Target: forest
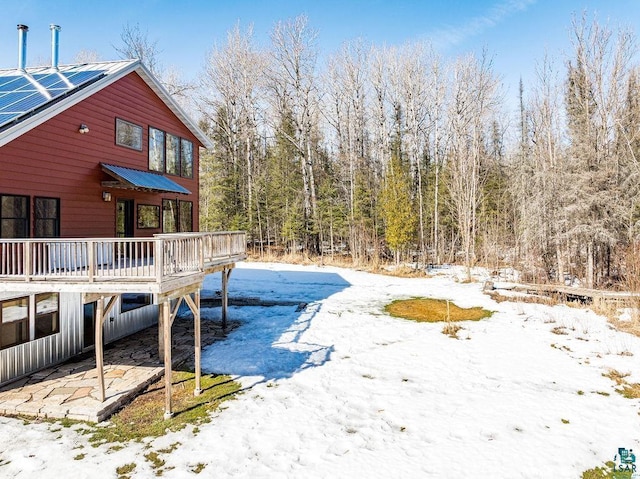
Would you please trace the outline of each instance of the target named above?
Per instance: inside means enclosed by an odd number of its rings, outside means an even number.
[[[200,119],[200,126],[214,140],[215,148],[201,153],[201,230],[247,230],[251,250],[258,256],[288,254],[325,260],[345,260],[355,265],[412,264],[419,268],[446,263],[484,266],[493,271],[512,266],[528,281],[576,283],[588,287],[630,287],[640,271],[639,234],[640,73],[634,32],[620,28],[613,30],[585,14],[573,18],[569,30],[573,51],[539,59],[532,84],[519,83],[516,111],[509,111],[502,81],[494,71],[490,51],[446,60],[425,41],[394,47],[379,47],[356,39],[327,54],[318,49],[318,34],[304,16],[277,23],[270,33],[268,45],[257,45],[251,28],[232,27],[223,44],[212,47],[197,85],[184,85],[171,74],[161,75],[166,87]],[[154,46],[123,36],[124,43],[139,49],[136,56],[153,60]]]

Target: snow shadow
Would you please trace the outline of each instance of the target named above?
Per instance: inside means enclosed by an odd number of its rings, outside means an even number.
[[[229,296],[233,298],[257,298],[261,301],[273,303],[285,302],[289,305],[267,306],[233,306],[229,308],[229,319],[240,321],[240,326],[231,332],[226,339],[208,346],[202,353],[202,369],[206,372],[248,377],[258,377],[260,382],[287,378],[304,369],[320,366],[329,360],[334,346],[326,344],[320,344],[308,339],[307,333],[322,305],[323,300],[351,286],[340,274],[318,271],[276,271],[246,267],[234,269],[229,284]],[[202,308],[202,319],[219,320],[221,312],[219,308]],[[221,278],[211,275],[206,278],[204,288],[215,290]],[[307,306],[300,310],[296,305],[304,302]]]

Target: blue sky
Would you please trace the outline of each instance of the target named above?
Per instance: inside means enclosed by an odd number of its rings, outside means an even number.
[[[257,43],[267,43],[269,32],[276,22],[306,14],[312,27],[318,30],[320,48],[323,55],[336,51],[344,41],[360,37],[378,45],[395,45],[418,40],[430,40],[446,59],[485,48],[493,58],[495,70],[503,79],[509,96],[516,96],[518,79],[522,76],[526,84],[533,74],[535,62],[541,60],[546,50],[562,62],[564,53],[570,52],[568,33],[573,15],[586,11],[611,27],[627,26],[640,35],[640,0],[355,0],[274,0],[270,1],[228,0],[117,0],[105,1],[83,0],[14,0],[3,4],[0,26],[0,68],[10,68],[17,64],[17,23],[29,25],[27,63],[48,62],[50,57],[50,23],[62,25],[60,37],[60,63],[70,62],[79,50],[96,50],[103,59],[118,59],[113,46],[119,43],[123,24],[139,24],[151,40],[157,40],[163,66],[175,65],[188,78],[193,78],[201,71],[207,51],[216,43],[224,43],[226,32],[238,22],[243,27],[253,23]]]

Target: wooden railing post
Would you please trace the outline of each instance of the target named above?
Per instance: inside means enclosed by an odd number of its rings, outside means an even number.
[[[24,255],[23,259],[24,263],[23,268],[23,272],[25,276],[25,281],[28,282],[31,280],[31,262],[32,254],[31,250],[33,243],[26,241],[24,245]]]
[[[157,283],[160,283],[164,275],[164,241],[161,239],[156,239],[154,242],[154,262],[156,269],[155,274]]]
[[[87,252],[88,260],[87,258],[88,263],[87,267],[88,274],[88,278],[89,282],[94,282],[95,270],[95,242],[90,240],[87,245],[88,250]]]

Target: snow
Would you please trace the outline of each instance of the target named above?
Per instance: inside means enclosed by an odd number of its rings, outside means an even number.
[[[114,478],[116,466],[138,463],[131,477],[156,477],[144,455],[179,443],[173,452],[159,452],[165,462],[162,478],[196,477],[193,471],[199,463],[205,465],[198,477],[267,477],[576,478],[584,471],[613,459],[619,447],[640,450],[640,401],[619,396],[612,380],[602,375],[611,369],[630,374],[626,381],[640,382],[640,338],[614,330],[605,319],[586,309],[511,302],[497,303],[482,293],[482,282],[458,283],[456,270],[423,279],[390,277],[340,268],[261,263],[240,263],[231,275],[230,296],[258,297],[264,300],[308,303],[301,312],[294,306],[230,307],[230,317],[242,323],[224,340],[203,350],[203,369],[232,375],[243,384],[243,393],[227,403],[195,435],[191,428],[114,451],[107,446],[90,447],[84,435],[44,423],[24,424],[19,420],[0,417],[0,477],[24,478],[73,477]],[[462,307],[481,306],[496,312],[490,319],[465,323],[456,340],[442,333],[442,324],[417,323],[389,317],[382,308],[391,300],[416,296],[450,299]],[[220,308],[202,309],[203,319],[219,319]],[[220,276],[206,278],[205,289],[219,290]]]

